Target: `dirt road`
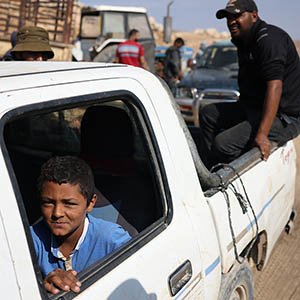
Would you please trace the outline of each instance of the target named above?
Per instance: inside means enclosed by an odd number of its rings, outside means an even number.
[[[298,214],[295,224],[295,228],[291,235],[282,234],[282,235],[275,248],[265,269],[261,272],[257,272],[255,275],[255,300],[300,300],[300,136],[295,141],[297,152],[297,165],[298,169],[296,189],[296,207]]]

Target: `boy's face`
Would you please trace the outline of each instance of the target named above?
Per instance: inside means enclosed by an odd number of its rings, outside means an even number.
[[[92,211],[94,205],[96,201],[96,197],[95,195],[87,207],[87,200],[81,193],[79,184],[73,185],[68,183],[62,184],[46,181],[43,185],[41,195],[41,211],[44,219],[51,231],[53,235],[62,238],[66,238],[79,239],[83,230],[86,213]]]

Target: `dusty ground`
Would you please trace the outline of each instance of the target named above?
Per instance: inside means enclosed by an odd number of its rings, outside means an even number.
[[[188,47],[192,47],[195,53],[198,51],[200,43],[203,42],[206,44],[210,44],[214,42],[219,40],[230,39],[230,35],[228,31],[223,32],[219,32],[214,29],[208,29],[206,30],[198,29],[192,32],[186,32],[174,31],[172,34],[172,41],[168,44],[164,43],[163,39],[163,35],[162,28],[157,28],[157,24],[151,22],[151,26],[153,30],[156,44],[159,45],[165,45],[170,46],[175,39],[175,38],[180,37],[184,38],[185,43]],[[295,44],[300,56],[300,40],[294,40]]]
[[[299,184],[296,184],[296,208],[298,212],[298,217],[296,220],[294,230],[291,235],[282,234],[282,235],[275,248],[265,269],[261,272],[255,273],[255,300],[300,300],[300,183],[300,136],[295,141],[298,157],[297,162],[298,172],[296,182]]]

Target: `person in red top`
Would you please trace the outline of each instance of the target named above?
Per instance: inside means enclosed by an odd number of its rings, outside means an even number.
[[[134,29],[132,29],[131,31],[130,29],[128,40],[125,41],[119,45],[118,46],[116,52],[116,57],[115,62],[125,64],[132,65],[137,67],[141,67],[147,69],[146,60],[145,62],[144,53],[144,49],[143,47],[140,43],[136,42],[140,39],[140,34],[138,30]]]

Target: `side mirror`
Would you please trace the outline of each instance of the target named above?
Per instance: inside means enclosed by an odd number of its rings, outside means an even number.
[[[193,70],[197,68],[197,60],[194,58],[192,61],[192,68]]]
[[[197,63],[196,59],[190,58],[187,60],[186,68],[187,66],[187,69],[193,70],[196,69],[197,65]]]

